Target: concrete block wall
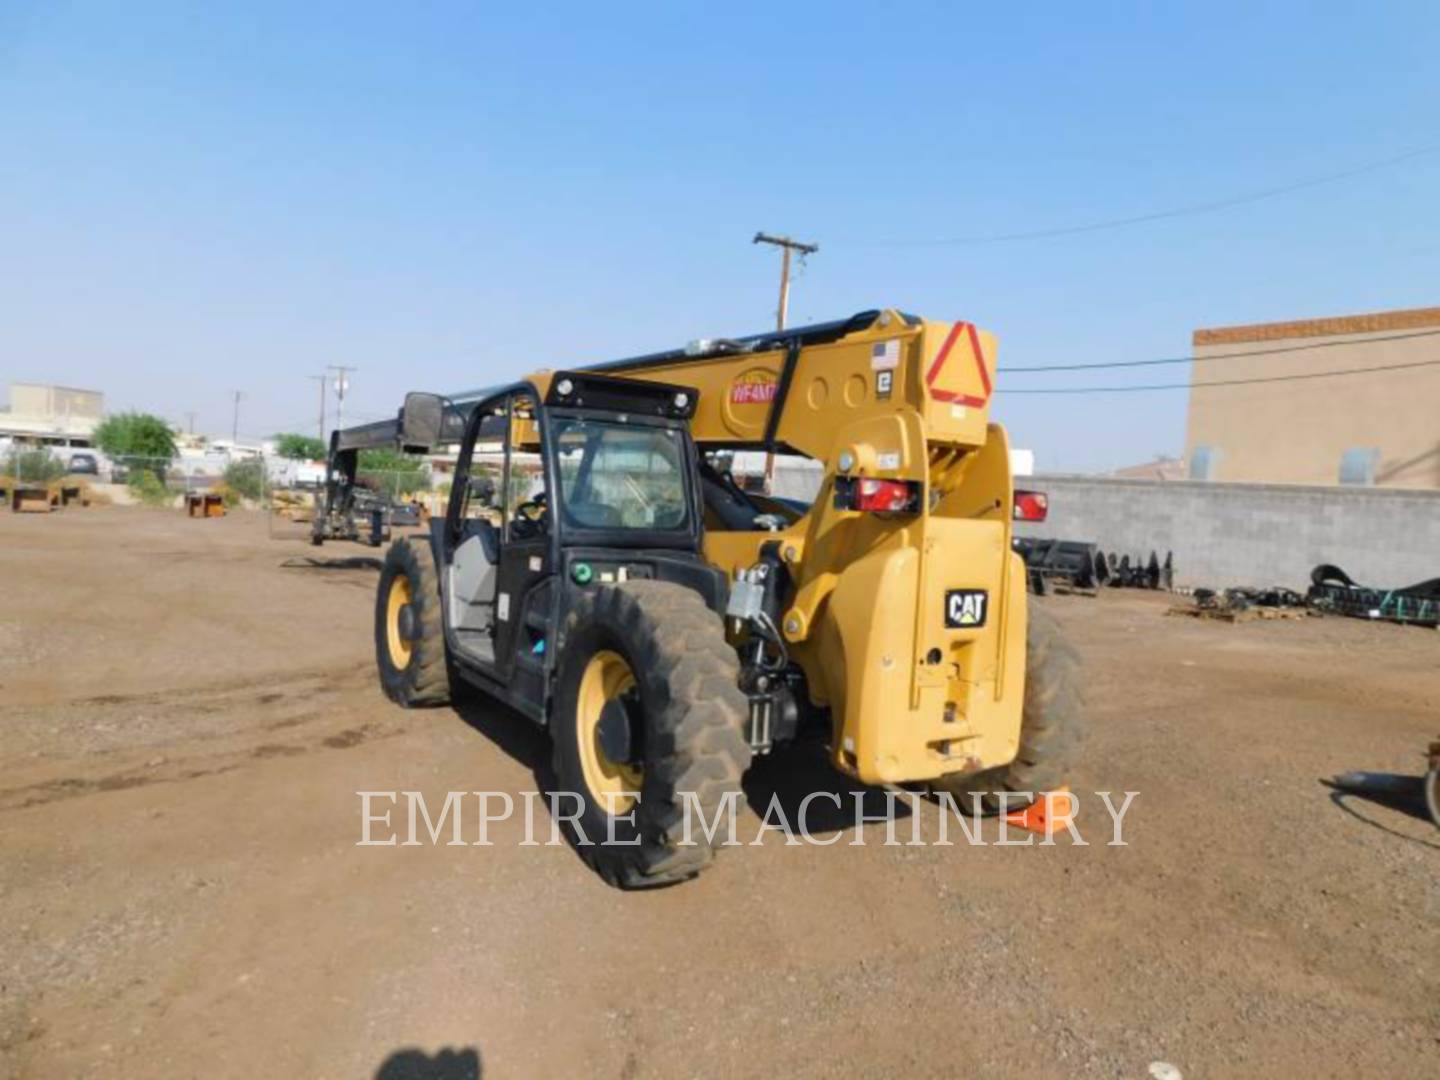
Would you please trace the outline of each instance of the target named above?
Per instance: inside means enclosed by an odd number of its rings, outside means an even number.
[[[1050,501],[1048,522],[1037,525],[1017,523],[1017,534],[1096,542],[1104,550],[1146,557],[1155,548],[1163,561],[1166,550],[1174,551],[1177,584],[1214,587],[1283,585],[1304,590],[1313,566],[1322,562],[1340,565],[1359,583],[1381,587],[1399,587],[1440,576],[1440,491],[1234,483],[1169,482],[1061,475],[1016,478],[1018,486],[1047,492]]]

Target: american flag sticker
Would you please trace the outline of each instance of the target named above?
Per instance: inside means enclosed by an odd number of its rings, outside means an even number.
[[[897,338],[883,342],[877,343],[872,347],[872,358],[871,362],[872,370],[878,371],[885,370],[892,370],[898,367],[900,356],[900,343]]]

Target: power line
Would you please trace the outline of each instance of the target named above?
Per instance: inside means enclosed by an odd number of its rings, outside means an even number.
[[[1001,366],[1001,374],[1102,369],[1109,368],[1126,368],[1187,363],[1246,357],[1263,356],[1342,346],[1356,346],[1370,343],[1440,335],[1440,330],[1425,330],[1360,339],[1328,340],[1299,345],[1274,348],[1236,351],[1198,356],[1092,363],[1044,365]]]
[[[1269,199],[1311,188],[1337,182],[1384,169],[1424,156],[1440,152],[1440,145],[1430,145],[1340,171],[1311,177],[1282,185],[1228,197],[1189,204],[1158,211],[1067,226],[993,234],[983,234],[928,240],[857,241],[857,246],[878,247],[915,247],[973,245],[1068,236],[1120,228],[1162,220],[1208,213]]]
[[[1227,380],[1198,383],[1176,383],[1102,387],[1093,387],[997,389],[996,393],[1015,394],[1079,394],[1157,391],[1180,389],[1188,390],[1267,383],[1275,383],[1413,369],[1440,365],[1440,359],[1398,364],[1320,372],[1313,372],[1280,376]]]

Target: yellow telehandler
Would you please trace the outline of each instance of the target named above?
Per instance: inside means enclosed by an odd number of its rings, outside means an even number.
[[[716,844],[685,818],[711,823],[756,755],[818,727],[835,768],[865,783],[925,784],[995,808],[1003,792],[1039,794],[1064,782],[1079,724],[1078,658],[1043,612],[1027,610],[1025,566],[1011,550],[1012,517],[1038,501],[1014,497],[1005,432],[988,421],[997,343],[967,322],[935,323],[888,308],[795,330],[691,343],[687,348],[582,368],[539,372],[508,386],[451,397],[410,393],[396,419],[334,433],[327,492],[332,501],[351,489],[359,449],[383,445],[415,452],[459,444],[447,515],[432,519],[429,535],[397,539],[386,555],[376,603],[376,657],[384,692],[405,706],[444,703],[458,683],[475,686],[550,729],[558,786],[579,796],[580,853],[609,881],[630,888],[684,880],[709,865]],[[743,488],[724,466],[738,450],[807,457],[820,485],[813,501],[795,501]]]

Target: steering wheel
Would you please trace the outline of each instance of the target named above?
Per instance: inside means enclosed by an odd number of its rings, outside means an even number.
[[[517,505],[511,523],[511,534],[518,538],[530,538],[541,534],[544,530],[548,508],[547,493],[541,492],[531,499]]]

